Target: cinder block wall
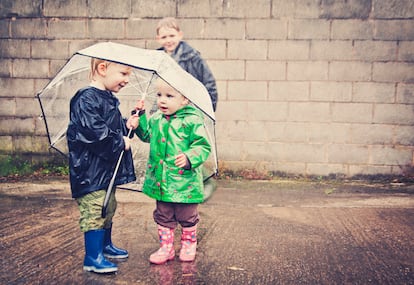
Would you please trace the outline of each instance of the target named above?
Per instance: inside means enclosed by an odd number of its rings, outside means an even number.
[[[217,146],[222,167],[235,170],[243,168],[315,175],[340,174],[350,176],[361,174],[407,174],[413,169],[414,131],[414,2],[410,0],[256,0],[191,0],[183,1],[155,0],[149,1],[123,0],[1,0],[0,5],[0,154],[27,154],[38,157],[48,157],[49,153],[44,124],[39,118],[39,105],[34,96],[40,90],[75,51],[99,41],[114,41],[150,49],[158,47],[154,39],[156,22],[164,16],[174,16],[179,19],[187,41],[202,52],[217,79],[219,91],[219,101],[217,113]]]

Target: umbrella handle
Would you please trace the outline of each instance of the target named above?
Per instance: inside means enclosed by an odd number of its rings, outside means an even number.
[[[107,209],[110,196],[113,190],[114,186],[115,179],[120,165],[123,155],[125,151],[123,150],[122,150],[118,159],[112,178],[111,177],[110,183],[107,189],[103,205],[101,215],[102,218],[105,218],[107,213]],[[128,134],[128,136],[129,138],[132,132],[132,128],[130,128]]]

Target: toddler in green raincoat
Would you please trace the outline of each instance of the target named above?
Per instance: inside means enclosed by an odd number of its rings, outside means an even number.
[[[179,223],[182,227],[180,261],[191,261],[195,260],[197,242],[196,233],[197,225],[199,221],[198,204],[203,202],[203,178],[201,166],[208,158],[211,148],[205,128],[203,113],[189,103],[189,100],[161,79],[157,81],[157,99],[158,111],[149,118],[145,115],[139,116],[139,125],[134,131],[142,141],[150,143],[150,150],[143,191],[147,195],[156,200],[156,208],[153,214],[154,220],[158,226],[158,231],[161,247],[149,257],[150,262],[156,264],[162,264],[175,258],[175,253],[173,245],[174,239],[174,230]],[[135,108],[142,114],[144,109],[144,103],[140,101]]]

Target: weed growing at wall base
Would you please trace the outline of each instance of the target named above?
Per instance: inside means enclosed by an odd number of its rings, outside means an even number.
[[[68,175],[69,169],[67,163],[63,162],[49,162],[37,164],[33,164],[29,161],[22,159],[21,157],[15,156],[5,155],[7,156],[0,156],[0,177],[20,176],[35,175]]]

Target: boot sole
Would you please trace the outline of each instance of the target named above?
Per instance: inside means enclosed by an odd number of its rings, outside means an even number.
[[[164,261],[159,262],[155,262],[150,260],[149,259],[150,263],[158,265],[164,264],[169,261],[171,261],[175,259],[175,256],[173,256]]]
[[[91,266],[85,266],[82,268],[86,271],[100,273],[112,273],[117,271],[119,269],[117,268],[105,268],[99,269],[95,267]]]
[[[127,255],[113,255],[105,254],[104,252],[104,256],[108,258],[115,259],[124,259],[129,257],[128,253]]]

